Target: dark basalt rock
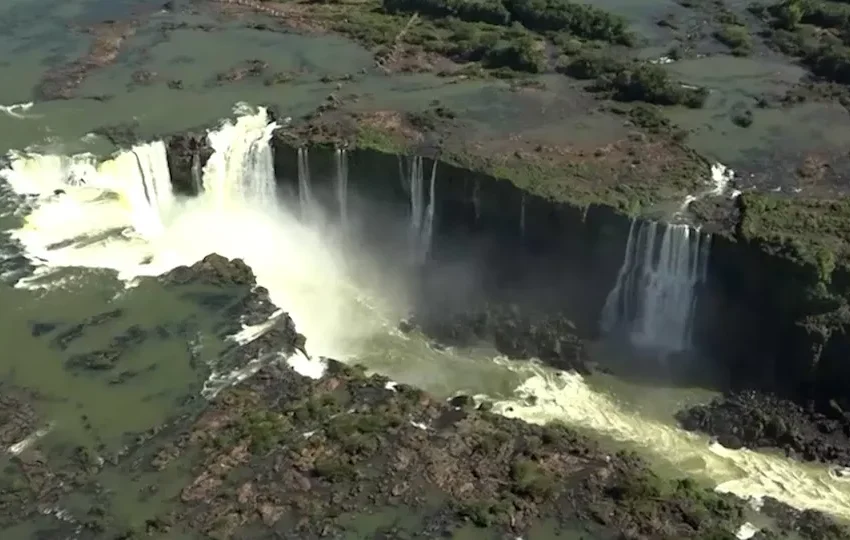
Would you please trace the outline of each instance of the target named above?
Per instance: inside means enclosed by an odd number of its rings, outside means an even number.
[[[121,309],[114,309],[91,316],[65,330],[62,331],[51,340],[51,345],[62,350],[67,349],[70,344],[77,339],[79,339],[88,328],[96,327],[107,323],[121,317],[125,312]]]
[[[250,267],[241,259],[230,259],[214,253],[207,256],[190,266],[179,266],[160,276],[160,280],[167,285],[178,285],[197,284],[218,287],[241,286],[252,287],[256,285],[256,279]]]
[[[833,401],[819,412],[812,403],[806,408],[793,402],[757,392],[744,392],[726,395],[706,405],[700,405],[678,412],[676,418],[686,430],[704,432],[717,438],[718,442],[724,446],[735,449],[745,446],[752,448],[776,448],[784,450],[787,455],[803,460],[837,464],[843,466],[850,466],[850,414],[846,413]]]
[[[213,151],[205,134],[184,133],[166,138],[167,158],[172,185],[175,192],[186,195],[193,196],[197,195],[201,187],[199,183],[202,169],[212,155]],[[169,87],[175,88],[170,82]]]
[[[125,123],[121,124],[110,125],[99,127],[93,130],[94,133],[103,137],[119,148],[129,148],[140,140],[135,131],[138,127],[138,123]]]
[[[86,370],[107,371],[113,369],[124,354],[132,348],[141,344],[148,338],[149,332],[135,325],[112,339],[107,347],[93,351],[72,355],[65,363],[66,369],[72,370],[81,369]]]
[[[441,344],[453,346],[468,346],[484,340],[493,343],[499,352],[513,359],[537,358],[556,368],[586,373],[590,371],[584,345],[571,321],[560,315],[552,314],[535,317],[522,312],[515,306],[493,306],[476,311],[448,314],[418,314],[398,326],[401,331],[408,332],[417,327]]]
[[[201,459],[173,511],[158,520],[168,528],[183,528],[212,537],[263,537],[285,532],[301,538],[345,537],[343,514],[367,514],[369,509],[386,505],[406,507],[425,515],[416,530],[440,534],[468,523],[504,534],[520,535],[539,519],[587,520],[610,537],[668,539],[721,537],[721,530],[733,531],[742,517],[742,507],[734,498],[710,492],[686,481],[670,484],[652,474],[638,457],[625,453],[608,455],[591,442],[561,426],[540,427],[481,411],[460,411],[404,384],[387,390],[385,377],[365,377],[359,372],[329,359],[328,374],[318,381],[302,377],[284,366],[270,365],[237,387],[223,392],[167,453],[157,457],[157,467],[202,448]],[[394,539],[411,532],[395,531]]]

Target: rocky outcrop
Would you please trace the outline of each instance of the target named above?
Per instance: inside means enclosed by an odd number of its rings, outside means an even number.
[[[478,311],[471,310],[463,313],[448,313],[442,312],[418,314],[401,325],[402,331],[416,327],[442,345],[455,346],[473,346],[480,342],[492,343],[501,354],[513,359],[527,359],[536,358],[557,368],[585,373],[589,371],[588,359],[583,341],[576,333],[576,326],[563,316],[548,314],[533,318],[515,306],[492,307]]]
[[[732,532],[742,518],[740,503],[729,497],[714,494],[686,481],[670,483],[653,475],[639,459],[629,453],[610,455],[563,426],[538,427],[477,410],[460,411],[404,384],[388,389],[384,378],[369,377],[330,360],[327,375],[319,381],[305,378],[284,367],[270,366],[239,386],[222,394],[167,454],[169,462],[201,448],[202,456],[172,513],[157,520],[161,532],[188,529],[215,538],[238,537],[241,531],[284,531],[304,539],[344,535],[349,518],[368,515],[371,508],[398,507],[417,517],[409,529],[400,523],[374,531],[396,538],[425,531],[429,536],[446,535],[468,523],[494,533],[519,535],[543,519],[553,518],[561,522],[580,520],[599,530],[632,538],[702,538]],[[158,458],[157,467],[169,466]]]
[[[164,274],[159,279],[168,287],[194,286],[183,289],[182,293],[199,303],[224,315],[219,331],[219,335],[232,335],[241,330],[242,325],[254,326],[263,323],[276,313],[277,309],[272,303],[267,288],[256,285],[255,275],[248,265],[240,259],[229,259],[217,254],[212,254],[190,266],[179,266]]]
[[[93,36],[93,41],[86,54],[80,58],[64,64],[49,69],[39,82],[34,91],[36,99],[43,100],[70,99],[75,96],[76,91],[90,74],[95,71],[111,64],[115,61],[127,39],[134,35],[139,21],[109,21],[86,28],[85,31]]]
[[[850,413],[846,412],[835,402],[831,402],[826,414],[816,411],[813,403],[806,407],[784,399],[755,392],[741,392],[727,395],[708,404],[695,406],[677,413],[677,419],[686,430],[704,432],[716,438],[723,446],[734,449],[745,447],[756,449],[771,448],[783,450],[788,456],[807,461],[817,461],[850,467]]]
[[[190,196],[197,195],[202,188],[202,171],[213,152],[208,140],[206,134],[185,133],[169,136],[166,140],[167,158],[171,180],[175,192]]]

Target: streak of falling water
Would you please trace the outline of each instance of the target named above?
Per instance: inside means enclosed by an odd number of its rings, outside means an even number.
[[[341,226],[344,230],[348,230],[348,157],[346,149],[337,148],[335,152],[336,170],[336,191],[339,208]]]
[[[309,152],[307,148],[299,148],[297,151],[298,167],[297,165],[298,174],[299,200],[302,219],[311,219],[313,216],[313,203],[311,179],[309,164]]]

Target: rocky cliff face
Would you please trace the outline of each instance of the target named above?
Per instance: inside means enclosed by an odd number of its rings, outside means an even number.
[[[573,321],[584,338],[596,336],[600,313],[622,263],[631,217],[622,209],[603,202],[574,203],[540,195],[518,187],[515,183],[441,158],[427,142],[411,150],[424,153],[423,168],[430,173],[434,158],[438,159],[435,192],[437,207],[430,268],[426,272],[421,298],[427,299],[426,311],[459,313],[470,309],[469,303],[504,302],[564,317]],[[844,361],[850,345],[846,336],[845,295],[850,274],[823,257],[804,261],[742,227],[754,213],[752,207],[740,209],[713,238],[707,280],[698,293],[694,341],[720,369],[728,370],[733,387],[777,391],[795,399],[839,400],[845,407],[850,399],[850,369]],[[361,215],[382,215],[398,223],[405,219],[410,207],[409,187],[403,173],[407,163],[401,152],[354,146],[348,152],[350,204],[359,205]],[[187,193],[197,192],[191,169],[203,165],[211,152],[204,140],[192,134],[169,138],[169,164],[176,190]],[[309,162],[316,201],[333,213],[339,208],[334,193],[336,144],[326,142],[309,145]],[[298,172],[297,146],[291,136],[273,137],[276,176],[296,195]],[[472,292],[446,294],[446,276],[440,276],[442,262],[459,258],[475,259],[476,278]],[[364,224],[364,236],[380,243],[387,237],[386,221],[377,218]],[[458,298],[461,305],[433,305],[434,298]]]

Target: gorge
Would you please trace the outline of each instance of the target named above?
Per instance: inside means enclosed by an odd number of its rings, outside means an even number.
[[[787,2],[760,11],[735,5],[594,5],[492,0],[469,12],[437,2],[188,2],[53,6],[44,18],[45,0],[0,9],[13,30],[0,44],[8,54],[9,83],[1,95],[0,133],[0,246],[0,336],[10,352],[0,361],[1,531],[11,538],[541,538],[845,538],[850,512],[846,346],[846,227],[841,155],[840,90],[781,56],[778,36],[827,23],[809,3],[800,21],[782,19]],[[803,67],[819,51],[798,51]],[[732,38],[747,30],[750,48]]]

